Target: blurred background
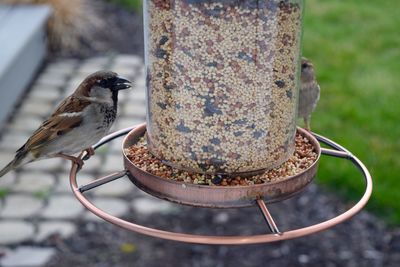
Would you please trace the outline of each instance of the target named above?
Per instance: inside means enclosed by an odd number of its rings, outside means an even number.
[[[313,117],[313,131],[337,142],[350,150],[365,163],[374,178],[374,191],[366,210],[348,222],[320,234],[295,240],[263,245],[241,246],[201,246],[160,240],[131,233],[100,221],[87,213],[73,196],[68,186],[68,163],[60,160],[52,160],[35,163],[7,176],[0,180],[0,266],[233,266],[261,266],[268,262],[269,266],[399,266],[400,262],[400,159],[395,153],[400,150],[400,93],[398,74],[400,67],[399,5],[396,0],[374,1],[350,0],[346,1],[308,0],[305,6],[303,37],[303,55],[313,61],[321,91],[321,98]],[[114,130],[145,121],[145,82],[143,60],[143,39],[142,4],[140,0],[0,0],[0,100],[1,112],[0,167],[4,166],[12,157],[14,151],[19,148],[61,99],[70,93],[86,75],[101,68],[112,69],[136,81],[136,89],[121,96],[120,111]],[[90,193],[90,197],[104,210],[127,219],[162,229],[209,234],[239,234],[262,233],[268,231],[258,210],[254,208],[239,210],[218,210],[198,209],[162,202],[138,190],[128,182],[122,180]],[[338,159],[322,157],[316,182],[299,196],[271,207],[271,211],[283,230],[304,226],[330,218],[350,207],[362,195],[364,188],[360,175],[350,164]],[[81,175],[81,183],[123,167],[119,149],[120,139],[101,149],[88,163]]]

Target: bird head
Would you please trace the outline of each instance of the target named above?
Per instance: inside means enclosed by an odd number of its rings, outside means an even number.
[[[132,83],[128,80],[118,76],[118,74],[114,72],[110,71],[97,71],[84,79],[84,80],[78,88],[77,93],[87,97],[95,98],[99,101],[109,101],[113,100],[115,102],[117,101],[118,91],[126,89],[132,87]]]
[[[301,61],[301,82],[303,83],[312,82],[315,78],[314,68],[312,63],[311,62],[311,61],[306,58],[303,57]]]

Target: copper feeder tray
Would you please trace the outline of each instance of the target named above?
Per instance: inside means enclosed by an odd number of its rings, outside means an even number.
[[[88,184],[78,187],[76,177],[78,170],[78,165],[73,163],[70,174],[70,184],[76,198],[89,210],[96,215],[105,220],[128,230],[156,237],[183,242],[203,244],[227,244],[231,245],[264,243],[296,238],[328,229],[351,218],[365,206],[372,193],[372,179],[367,169],[362,162],[343,147],[324,137],[315,134],[313,135],[298,127],[299,132],[310,140],[318,155],[316,161],[306,170],[294,176],[274,182],[262,184],[245,186],[215,186],[199,185],[179,182],[155,176],[144,171],[134,166],[124,153],[125,170],[111,174],[93,181]],[[157,197],[179,203],[194,206],[218,208],[236,207],[237,208],[257,204],[272,234],[244,236],[209,236],[179,233],[166,231],[147,227],[123,220],[107,213],[98,208],[85,197],[83,193],[91,189],[120,178],[127,176],[137,187]],[[365,191],[361,199],[353,207],[331,219],[303,228],[281,232],[267,208],[266,203],[281,201],[301,191],[311,182],[316,173],[319,160],[321,154],[350,160],[362,173],[366,184]],[[93,147],[95,149],[116,138],[128,134],[123,141],[123,148],[127,148],[136,142],[145,133],[145,123],[140,125],[118,131],[105,137]],[[332,148],[333,149],[320,148],[319,141]],[[83,153],[79,156],[83,158],[87,155]]]
[[[253,206],[256,199],[262,199],[267,203],[281,201],[290,197],[302,190],[312,181],[316,173],[320,156],[320,146],[317,140],[308,132],[298,127],[298,132],[307,138],[313,146],[318,156],[315,162],[306,170],[296,175],[288,177],[284,179],[273,182],[246,186],[214,186],[180,182],[156,176],[141,169],[133,164],[124,152],[124,165],[128,171],[128,176],[135,185],[144,191],[156,197],[181,204],[185,204],[193,206],[216,208],[227,208]],[[125,138],[123,142],[123,150],[137,143],[141,137],[143,137],[146,130],[145,124],[142,124],[130,132]]]

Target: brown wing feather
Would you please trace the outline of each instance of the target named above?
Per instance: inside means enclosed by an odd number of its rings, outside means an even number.
[[[36,130],[21,149],[26,150],[35,150],[39,148],[55,138],[68,132],[82,123],[82,118],[79,116],[68,117],[66,116],[58,116],[64,113],[80,112],[90,104],[90,101],[73,96],[70,96],[62,102],[60,104],[54,113],[50,117],[50,118],[43,122],[41,126]]]
[[[89,100],[78,97],[72,95],[59,104],[59,105],[51,117],[64,113],[76,112],[80,112],[84,109],[91,103]]]

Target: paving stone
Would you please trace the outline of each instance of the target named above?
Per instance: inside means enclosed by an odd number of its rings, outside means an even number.
[[[117,121],[115,122],[114,123],[110,129],[109,133],[108,134],[112,133],[121,129],[119,127],[118,125],[118,122]],[[117,119],[118,121],[118,116]]]
[[[87,76],[101,69],[103,69],[105,68],[104,65],[93,64],[89,63],[90,64],[83,64],[77,69],[78,75],[85,76]]]
[[[44,201],[34,197],[27,195],[19,194],[15,194],[6,197],[5,202],[5,206],[0,214],[0,218],[16,218],[23,219],[28,218],[36,214],[44,205]]]
[[[69,181],[69,173],[64,173],[59,175],[59,179],[57,184],[55,188],[55,192],[58,193],[62,192],[69,193],[71,192],[71,189]],[[77,176],[77,180],[78,186],[84,185],[92,181],[93,179],[93,175],[79,172]]]
[[[139,74],[141,74],[143,76],[147,75],[146,74],[146,66],[143,64],[142,64],[139,69]]]
[[[12,189],[16,182],[16,176],[15,172],[10,172],[4,175],[4,176],[0,178],[0,191],[3,190],[7,190]],[[0,168],[4,168],[2,167],[6,165],[4,164],[2,164],[2,162]]]
[[[74,223],[63,221],[44,221],[39,223],[38,228],[38,232],[36,236],[35,237],[35,241],[37,242],[41,242],[53,235],[58,235],[63,238],[65,239],[70,237],[71,236],[76,232],[77,228]]]
[[[39,78],[40,79],[44,78],[45,77],[57,78],[68,79],[71,75],[72,74],[71,70],[65,71],[61,71],[57,68],[55,68],[51,65],[53,64],[49,64],[49,67],[44,70],[41,74]]]
[[[120,65],[116,66],[114,65],[112,69],[112,71],[116,72],[118,75],[127,79],[132,79],[133,76],[135,76],[135,67],[131,66]]]
[[[24,171],[19,174],[19,178],[17,184],[13,187],[14,191],[21,192],[28,192],[32,193],[41,192],[45,192],[51,189],[51,188],[55,183],[55,178],[50,174],[43,172],[35,171]]]
[[[137,79],[139,80],[134,80],[134,89],[131,91],[130,92],[129,97],[131,101],[136,102],[144,102],[146,98],[146,93],[144,81],[141,79]]]
[[[26,115],[24,116],[19,116],[19,117],[8,124],[8,128],[12,130],[15,130],[32,133],[40,126],[43,120],[43,119],[37,116],[31,115]]]
[[[114,64],[117,65],[124,65],[133,66],[137,66],[139,67],[143,65],[143,61],[141,57],[134,55],[124,54],[123,54],[116,56],[114,59]]]
[[[104,146],[106,153],[106,161],[107,163],[107,158],[113,154],[115,154],[119,157],[121,158],[121,162],[122,160],[122,139],[116,139],[108,143]],[[114,171],[118,170],[114,168],[115,169],[110,171]],[[107,170],[110,170],[110,168],[107,168]],[[113,168],[113,166],[110,166],[109,164],[109,166]],[[105,171],[106,171],[105,167],[104,170]],[[123,129],[123,127],[120,128]],[[119,164],[118,166],[120,166]]]
[[[84,161],[84,164],[81,171],[87,173],[95,172],[99,170],[101,168],[102,164],[102,159],[99,155],[95,155],[91,157],[88,160]]]
[[[0,257],[1,257],[12,251],[11,249],[3,245],[4,246],[0,245]]]
[[[141,197],[134,199],[131,203],[131,207],[138,213],[144,215],[149,215],[155,213],[160,213],[164,214],[173,213],[178,211],[178,208],[171,203],[167,202],[168,201],[159,200],[153,197]]]
[[[78,70],[78,74],[83,76],[86,77],[99,70],[97,67],[93,66],[94,67],[87,66],[83,68]]]
[[[12,244],[19,243],[25,241],[31,240],[34,234],[34,228],[33,224],[24,221],[18,220],[2,220],[4,221],[0,221],[0,244]]]
[[[119,92],[118,100],[119,98],[118,105],[118,111],[120,114],[123,110],[124,105],[128,102],[129,102],[131,91],[135,90],[134,87],[133,89],[123,90]],[[130,79],[127,77],[126,77],[126,78]],[[130,80],[132,80],[131,78]]]
[[[6,254],[0,261],[1,266],[6,267],[38,267],[42,266],[48,262],[55,253],[57,251],[53,248],[35,247],[21,246],[23,247],[18,247],[14,250]]]
[[[31,133],[18,131],[19,130],[11,130],[12,129],[5,131],[5,132],[2,137],[1,141],[2,143],[6,142],[7,143],[17,143],[19,144],[14,144],[14,146],[19,146],[18,148],[22,146],[28,139],[31,135]]]
[[[72,162],[68,160],[64,160],[60,171],[59,174],[65,176],[65,177],[69,177],[70,171],[73,163]]]
[[[111,128],[109,133],[113,133],[113,132],[121,130],[125,128],[129,128],[138,124],[145,122],[145,118],[139,118],[135,119],[135,117],[133,120],[128,117],[129,116],[119,115],[117,119],[117,120]],[[117,140],[121,140],[122,143],[123,137],[118,138],[120,139],[114,139]],[[140,123],[137,122],[141,121],[140,122]],[[137,124],[134,124],[135,123]],[[127,126],[128,125],[130,126]]]
[[[26,102],[30,99],[34,99],[37,101],[45,101],[52,102],[60,99],[61,93],[59,89],[51,86],[35,84],[31,90],[29,94]]]
[[[137,75],[136,67],[135,66],[123,65],[117,65],[113,64],[110,68],[110,70],[118,74],[119,76],[132,82],[136,79],[135,78]]]
[[[14,157],[15,145],[11,151],[1,149],[0,156],[0,168],[2,168],[6,166]],[[4,178],[3,176],[2,181],[0,184],[0,186],[2,185],[5,177]],[[3,142],[2,144],[1,142],[0,147],[2,147]],[[13,172],[8,172],[11,173]]]
[[[132,192],[132,197],[138,197],[153,198],[153,196],[142,190],[132,183],[133,187]]]
[[[62,73],[46,73],[46,72],[41,75],[38,78],[35,83],[35,84],[39,86],[43,85],[51,87],[58,88],[62,87],[65,83],[67,79],[67,76]]]
[[[91,64],[100,65],[104,65],[108,64],[108,63],[110,59],[109,57],[101,56],[97,57],[94,57],[86,59],[82,64]]]
[[[0,145],[0,151],[9,155],[9,157],[6,162],[8,162],[13,158],[15,153],[14,152],[22,146],[27,140],[30,137],[31,133],[29,132],[21,131],[17,130],[9,129],[2,137]]]
[[[14,158],[14,154],[16,153],[12,152],[0,150],[0,165],[2,166],[9,162]],[[0,143],[0,144],[3,143],[3,138],[1,142]]]
[[[145,111],[146,109],[146,97],[145,97],[138,95],[133,95],[131,94],[127,100],[126,104],[127,103],[129,103],[133,104],[133,103],[137,104],[144,107],[143,108]]]
[[[105,69],[108,64],[109,59],[104,58],[103,60],[91,61],[86,61],[80,65],[79,69],[78,70],[78,75],[83,75],[81,74],[88,75],[97,71]]]
[[[93,195],[98,196],[106,196],[121,197],[126,195],[133,194],[133,190],[135,186],[132,183],[128,178],[129,177],[123,177],[121,178],[113,181],[109,183],[103,185],[95,189],[93,189]],[[108,173],[109,174],[113,172]]]
[[[46,71],[57,72],[67,73],[71,73],[77,68],[79,61],[74,59],[63,59],[63,60],[55,62],[53,62],[47,65]]]
[[[54,171],[59,170],[65,165],[69,164],[69,162],[70,161],[59,158],[51,158],[47,159],[40,160],[24,165],[23,168],[24,171],[35,171],[50,172]]]
[[[129,210],[129,206],[127,202],[123,200],[116,198],[94,198],[90,200],[95,206],[108,213],[117,217],[119,217],[125,215]],[[102,220],[91,212],[87,211],[84,216],[84,219],[89,220]]]
[[[145,117],[134,117],[130,118],[126,117],[122,117],[118,122],[118,125],[119,129],[123,129],[129,127],[138,125],[143,123],[146,121]],[[119,149],[120,151],[120,148]]]
[[[10,155],[9,159],[7,163],[13,159],[14,157],[15,152],[23,143],[19,146],[17,148],[17,145],[13,143],[7,142],[1,142],[0,145],[0,151],[6,153],[10,153]]]
[[[62,98],[65,98],[72,94],[78,87],[81,83],[87,76],[88,75],[83,74],[79,74],[81,75],[75,76],[66,84],[65,89],[65,90],[62,95]]]
[[[69,81],[70,82],[68,82],[70,86],[76,89],[81,83],[88,75],[88,74],[84,74],[78,73],[72,77]],[[88,73],[90,74],[92,73]]]
[[[52,196],[49,201],[48,205],[43,211],[41,215],[45,218],[50,219],[75,219],[79,217],[84,209],[82,205],[71,195],[62,195],[60,196]]]
[[[26,101],[19,110],[18,112],[18,116],[34,115],[34,116],[42,118],[47,117],[51,114],[56,107],[55,105],[49,102],[41,101],[35,100],[37,99],[31,99],[33,100]]]
[[[130,118],[134,117],[139,118],[145,118],[146,114],[146,109],[145,105],[139,105],[135,102],[131,103],[126,103],[128,104],[124,105],[123,114],[124,116],[128,116]]]
[[[120,171],[124,169],[123,162],[122,150],[120,147],[119,152],[119,156],[118,153],[112,153],[108,155],[107,154],[106,160],[101,169],[101,173],[104,175]]]
[[[97,171],[101,168],[102,164],[102,159],[99,153],[98,154],[96,150],[96,154],[89,159],[85,161],[84,162],[83,168],[80,171],[80,172],[85,173],[91,173]],[[70,161],[66,160],[65,160],[63,164],[62,170],[65,172],[67,172],[68,177],[72,164]]]
[[[67,84],[65,88],[65,89],[62,94],[62,98],[64,99],[71,95],[77,88],[79,86],[79,82],[78,81],[74,81],[72,82]]]

